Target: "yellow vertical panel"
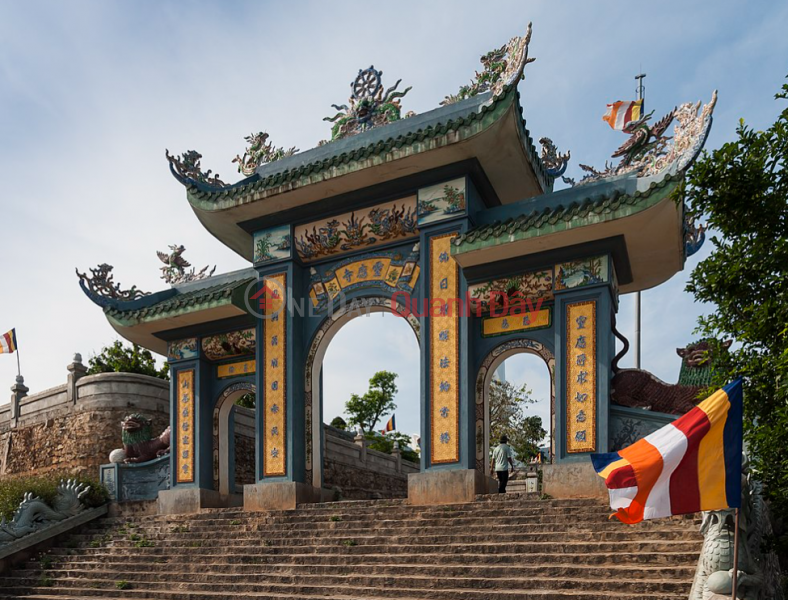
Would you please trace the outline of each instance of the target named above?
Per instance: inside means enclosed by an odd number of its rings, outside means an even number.
[[[459,297],[459,267],[451,256],[451,240],[456,233],[430,238],[430,266],[429,299],[431,308],[428,317],[430,324],[430,376],[431,460],[433,464],[459,462],[459,317],[456,302],[449,302]],[[449,306],[448,314],[441,314],[440,306]]]
[[[190,483],[194,481],[194,426],[195,422],[194,413],[195,408],[194,403],[195,396],[194,391],[195,371],[192,369],[178,371],[176,383],[178,403],[177,428],[177,441],[176,445],[177,453],[176,459],[178,483]]]
[[[566,372],[567,376],[566,389],[566,409],[567,453],[591,452],[596,450],[596,335],[596,301],[585,301],[569,304],[566,308]]]
[[[263,320],[263,345],[262,352],[264,361],[262,391],[264,416],[263,421],[265,429],[264,434],[263,476],[280,476],[286,474],[287,419],[286,408],[286,329],[287,316],[286,303],[286,274],[282,273],[267,277],[267,292],[269,301]]]

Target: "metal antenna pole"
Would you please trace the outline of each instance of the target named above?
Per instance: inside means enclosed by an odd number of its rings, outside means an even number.
[[[635,330],[633,347],[634,359],[635,363],[634,366],[637,370],[641,368],[641,291],[635,292]],[[643,80],[647,74],[641,73],[634,77],[638,82],[638,86],[636,90],[638,100],[643,100],[643,105],[641,108],[641,116],[645,111],[644,93],[645,89],[643,84]]]

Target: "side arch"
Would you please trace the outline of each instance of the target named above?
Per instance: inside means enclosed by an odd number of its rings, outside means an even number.
[[[494,348],[483,360],[476,378],[476,404],[475,408],[476,416],[475,430],[476,434],[476,469],[485,474],[489,472],[490,424],[489,389],[494,373],[503,362],[511,356],[522,353],[533,354],[543,359],[548,369],[550,377],[550,460],[555,456],[555,359],[553,351],[542,343],[528,338],[521,338],[505,342]]]
[[[218,491],[223,495],[235,494],[234,483],[234,473],[231,467],[230,446],[230,419],[236,400],[246,393],[256,393],[256,385],[250,382],[235,382],[224,388],[217,398],[213,413],[213,477],[214,489]]]
[[[304,402],[306,450],[305,471],[305,480],[317,488],[322,488],[322,428],[320,378],[323,360],[332,339],[344,325],[354,318],[377,312],[392,312],[392,301],[390,297],[369,296],[357,298],[341,309],[327,316],[314,334],[307,356],[305,367],[305,393]],[[412,315],[404,304],[397,303],[397,310],[402,314],[409,314],[405,318],[415,334],[416,338],[420,343],[420,324],[418,318]]]

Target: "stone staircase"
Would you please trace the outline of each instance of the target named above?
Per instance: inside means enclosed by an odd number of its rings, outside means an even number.
[[[298,600],[329,598],[340,600],[486,600],[497,599],[520,600],[637,600],[648,599],[685,600],[688,596],[701,543],[696,519],[666,519],[629,526],[608,519],[609,507],[593,500],[539,500],[508,493],[502,496],[480,496],[477,503],[434,507],[411,507],[398,500],[358,501],[308,505],[291,512],[246,513],[239,509],[206,510],[198,515],[100,519],[52,548],[50,552],[0,578],[0,599],[152,598],[166,600],[207,600],[255,598]]]

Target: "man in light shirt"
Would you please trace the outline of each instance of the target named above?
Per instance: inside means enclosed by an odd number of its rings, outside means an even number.
[[[493,465],[499,484],[498,489],[498,493],[505,493],[507,484],[509,477],[509,466],[514,473],[513,452],[508,443],[508,436],[502,435],[498,446],[494,449],[492,459]]]

